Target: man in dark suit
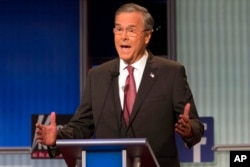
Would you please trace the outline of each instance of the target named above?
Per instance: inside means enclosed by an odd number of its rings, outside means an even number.
[[[56,117],[55,112],[51,113],[51,125],[47,125],[36,124],[37,139],[39,143],[50,146],[55,146],[56,139],[77,139],[90,138],[94,136],[98,138],[146,138],[149,142],[161,167],[180,167],[175,139],[175,131],[182,137],[185,144],[189,148],[199,142],[203,134],[204,129],[197,112],[192,94],[188,84],[185,69],[180,63],[155,56],[146,49],[152,35],[154,22],[151,16],[145,8],[136,4],[131,3],[121,6],[117,11],[115,17],[114,37],[115,45],[119,57],[89,70],[86,86],[81,103],[79,107],[70,121],[64,129],[56,130]],[[127,124],[123,118],[124,108],[124,97],[125,81],[128,74],[126,69],[127,65],[131,65],[134,70],[133,74],[135,79],[136,91],[136,96],[132,110]]]

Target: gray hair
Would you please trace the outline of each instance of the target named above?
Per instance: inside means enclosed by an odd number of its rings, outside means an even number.
[[[147,30],[153,30],[154,23],[154,19],[153,18],[146,8],[137,4],[133,3],[128,3],[123,5],[119,8],[118,9],[115,14],[115,17],[121,13],[123,13],[138,12],[142,14],[144,23],[144,29]]]

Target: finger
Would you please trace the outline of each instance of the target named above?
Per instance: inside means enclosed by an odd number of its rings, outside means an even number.
[[[176,132],[181,135],[185,135],[184,134],[185,131],[183,127],[178,124],[176,124],[175,129]]]
[[[174,127],[180,131],[184,131],[185,127],[181,124],[180,123],[176,123],[175,125],[176,126]]]
[[[191,106],[190,103],[187,103],[184,108],[184,117],[185,115],[188,119],[189,118],[190,106]]]
[[[37,134],[41,134],[41,130],[40,129],[36,129],[35,132]]]
[[[36,126],[35,124],[36,128],[41,129],[42,125],[40,123],[36,123]]]
[[[183,126],[177,123],[175,126],[175,131],[180,135],[183,137],[189,136],[190,135],[190,131],[187,127],[183,127]]]
[[[44,138],[40,135],[38,135],[37,134],[36,139],[42,141],[43,139]]]
[[[50,124],[53,126],[56,126],[56,116],[55,112],[52,112],[50,115],[50,122],[51,120]]]
[[[37,139],[37,142],[41,144],[45,145],[45,142],[41,139]]]

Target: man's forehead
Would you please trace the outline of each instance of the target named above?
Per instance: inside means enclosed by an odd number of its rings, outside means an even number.
[[[137,27],[142,25],[143,20],[142,19],[142,15],[141,17],[140,13],[136,12],[131,12],[133,13],[120,13],[120,14],[116,16],[115,23],[115,25],[123,26],[128,27]]]

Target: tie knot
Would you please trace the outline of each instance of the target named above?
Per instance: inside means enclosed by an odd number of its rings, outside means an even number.
[[[134,68],[134,67],[130,65],[129,66],[128,64],[127,69],[130,75],[131,73],[132,75]]]

